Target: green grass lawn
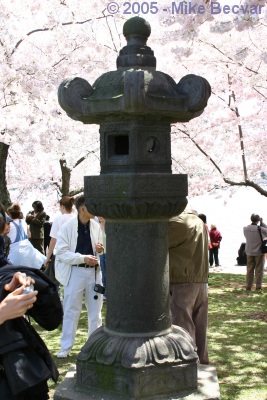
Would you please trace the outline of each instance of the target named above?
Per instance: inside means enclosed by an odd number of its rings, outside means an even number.
[[[209,321],[208,338],[210,362],[216,366],[220,386],[221,400],[267,400],[267,278],[264,278],[264,290],[260,292],[245,292],[244,287],[245,275],[236,275],[211,273],[209,281]],[[54,357],[61,375],[58,384],[62,381],[70,365],[75,363],[77,354],[86,340],[87,334],[87,323],[86,314],[83,309],[77,333],[75,345],[72,350],[72,355],[66,359],[61,360]],[[59,340],[61,332],[61,327],[51,333],[38,329],[53,355],[56,355],[59,348]],[[50,394],[52,398],[56,385],[51,382],[50,387]],[[106,306],[103,307],[103,315],[105,318]]]

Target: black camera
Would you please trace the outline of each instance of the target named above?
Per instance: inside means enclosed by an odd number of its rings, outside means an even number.
[[[99,284],[95,284],[94,289],[94,291],[100,294],[104,294],[105,292],[105,287]]]

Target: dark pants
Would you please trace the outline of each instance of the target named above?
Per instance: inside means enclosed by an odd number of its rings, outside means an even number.
[[[106,254],[104,253],[105,254],[101,254],[99,258],[100,258],[100,264],[102,275],[102,279],[103,285],[106,289]],[[105,290],[105,297],[107,293],[107,290]]]
[[[212,266],[215,259],[215,265],[218,266],[219,264],[218,254],[219,252],[219,248],[211,248],[213,249],[209,249],[209,262],[210,266]]]
[[[45,270],[44,272],[56,285],[58,289],[60,284],[57,280],[55,276],[55,255],[53,255],[50,261],[49,265]]]
[[[35,248],[41,252],[43,255],[44,253],[44,239],[35,239],[29,238],[29,240],[33,246]]]

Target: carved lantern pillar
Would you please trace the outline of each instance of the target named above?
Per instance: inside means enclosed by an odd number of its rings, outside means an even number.
[[[80,77],[64,81],[59,88],[59,103],[69,116],[86,124],[100,123],[101,176],[86,176],[84,182],[87,208],[91,213],[106,218],[107,248],[107,290],[108,294],[106,324],[92,334],[78,356],[77,365],[77,388],[89,392],[98,392],[122,398],[133,399],[177,394],[182,391],[197,389],[197,356],[194,344],[188,333],[178,326],[172,326],[169,305],[168,237],[168,219],[182,212],[187,203],[187,176],[171,174],[170,123],[185,122],[202,114],[210,94],[210,85],[204,78],[189,74],[176,83],[170,76],[156,70],[156,60],[153,52],[146,42],[150,34],[150,26],[143,18],[135,17],[125,22],[123,32],[128,44],[121,50],[117,60],[117,70],[105,73],[92,85]]]

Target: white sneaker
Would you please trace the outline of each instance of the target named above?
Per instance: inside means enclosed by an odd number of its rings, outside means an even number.
[[[71,349],[67,350],[61,348],[57,355],[57,358],[67,358],[69,356]]]

